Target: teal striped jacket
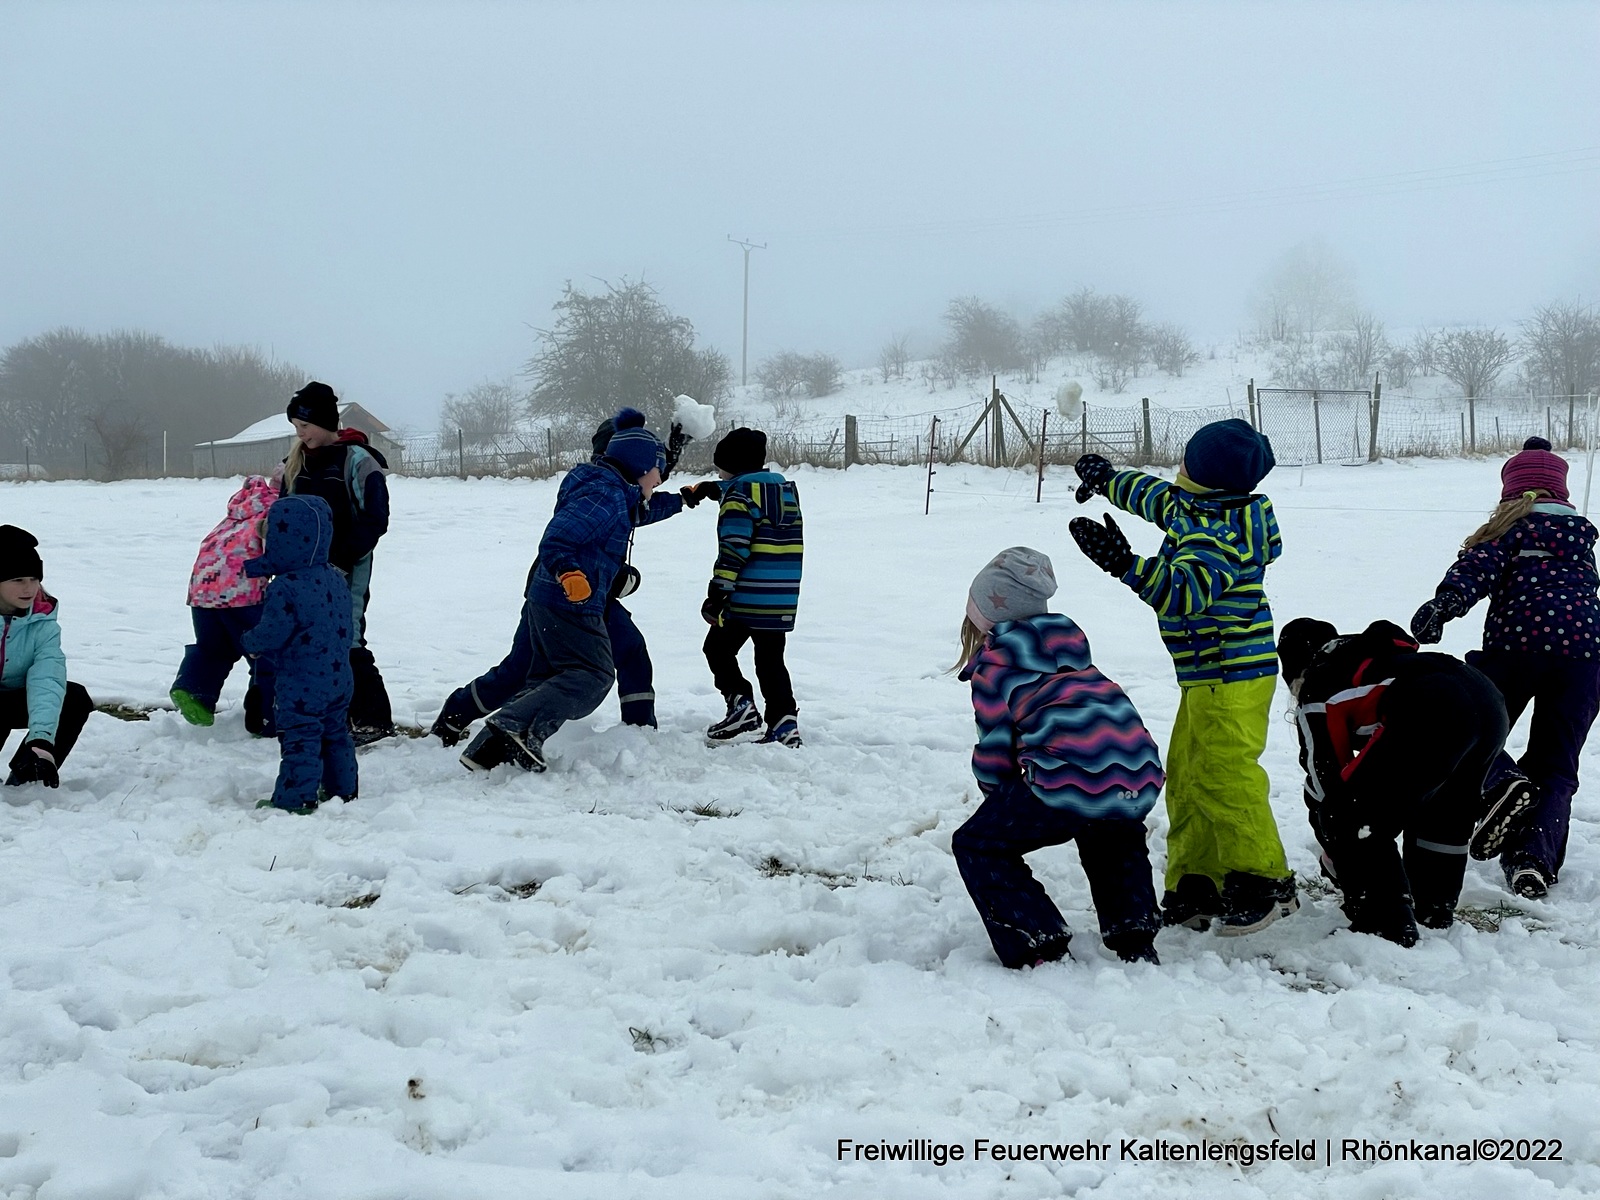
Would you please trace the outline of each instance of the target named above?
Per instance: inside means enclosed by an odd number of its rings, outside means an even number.
[[[1179,684],[1238,682],[1276,674],[1277,667],[1272,616],[1264,590],[1264,569],[1281,555],[1281,538],[1270,501],[1266,496],[1216,492],[1192,492],[1136,470],[1116,472],[1109,484],[1108,497],[1115,506],[1164,528],[1166,537],[1154,558],[1137,557],[1123,579],[1157,614],[1160,635],[1174,661]]]
[[[724,614],[751,629],[788,631],[794,628],[802,570],[803,527],[797,486],[776,473],[764,470],[732,478],[724,483],[718,521],[719,552],[713,570],[712,586],[731,594]]]

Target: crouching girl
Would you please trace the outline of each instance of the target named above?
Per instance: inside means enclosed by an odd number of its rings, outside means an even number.
[[[1049,557],[1023,546],[1004,550],[973,580],[962,630],[961,680],[970,681],[979,736],[971,766],[985,800],[954,836],[951,849],[1001,963],[1014,969],[1067,956],[1071,934],[1061,914],[1022,859],[1032,850],[1076,840],[1105,944],[1126,961],[1158,962],[1153,941],[1160,924],[1144,823],[1164,781],[1156,746],[1122,688],[1093,667],[1086,637],[1070,618],[1046,610],[1056,585]]]

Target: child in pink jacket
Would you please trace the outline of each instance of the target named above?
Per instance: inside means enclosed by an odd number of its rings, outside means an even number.
[[[206,534],[194,565],[188,595],[196,641],[187,648],[169,697],[190,724],[212,726],[220,691],[234,664],[245,654],[240,642],[243,635],[255,626],[261,614],[266,580],[246,577],[243,564],[263,553],[262,521],[278,492],[267,478],[251,475],[230,499],[226,518]],[[249,659],[251,678],[245,701],[245,724],[250,733],[272,737],[273,685],[272,667],[263,660]]]

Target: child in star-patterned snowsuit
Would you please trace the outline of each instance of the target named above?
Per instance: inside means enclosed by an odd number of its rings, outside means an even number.
[[[288,811],[307,812],[318,806],[320,785],[324,797],[356,798],[358,777],[353,741],[346,721],[354,684],[349,658],[352,619],[349,586],[344,576],[327,561],[334,530],[328,503],[316,496],[285,496],[269,509],[264,552],[245,565],[245,573],[256,578],[271,575],[258,624],[241,639],[247,653],[267,655],[276,672],[274,717],[281,748],[281,767],[271,804]]]

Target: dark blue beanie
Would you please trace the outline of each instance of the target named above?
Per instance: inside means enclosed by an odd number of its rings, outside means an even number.
[[[614,430],[605,444],[603,455],[619,465],[630,480],[639,480],[654,467],[665,473],[666,465],[664,448],[657,436],[643,426],[643,415],[632,408],[623,408],[612,420]]]
[[[1234,418],[1206,424],[1193,434],[1185,447],[1183,459],[1184,474],[1193,482],[1207,489],[1244,494],[1251,493],[1276,463],[1269,440],[1242,419]]]

